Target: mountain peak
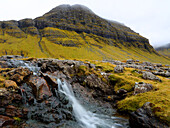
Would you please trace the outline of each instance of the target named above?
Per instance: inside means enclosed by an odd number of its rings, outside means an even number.
[[[94,12],[87,7],[83,5],[78,4],[72,5],[66,4],[62,4],[64,5],[60,5],[54,8],[50,11],[47,13],[54,13],[60,11],[71,11],[75,10],[89,12],[87,13],[92,13]]]

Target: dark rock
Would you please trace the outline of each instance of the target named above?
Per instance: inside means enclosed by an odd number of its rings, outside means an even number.
[[[129,121],[130,125],[131,128],[168,128],[168,125],[167,127],[164,123],[163,125],[159,120],[157,120],[152,112],[151,106],[152,108],[153,104],[149,102],[147,102],[141,107],[143,108],[140,108],[134,112],[133,111],[130,115]]]
[[[149,91],[153,89],[153,88],[152,84],[149,84],[141,82],[137,83],[136,81],[134,89],[134,95],[136,95],[140,93],[144,93]]]
[[[10,118],[6,116],[0,115],[0,128],[6,126],[14,124],[14,119]]]
[[[126,95],[127,91],[124,89],[120,89],[117,91],[117,95],[120,96]]]
[[[22,117],[22,112],[14,106],[10,105],[9,104],[6,108],[5,112],[7,116],[14,117]]]

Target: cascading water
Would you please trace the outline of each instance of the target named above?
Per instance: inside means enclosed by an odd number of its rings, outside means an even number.
[[[123,127],[122,125],[114,123],[114,121],[111,117],[104,115],[99,115],[86,110],[79,102],[74,95],[71,85],[70,85],[64,81],[65,82],[61,82],[61,80],[59,79],[57,79],[58,84],[58,88],[60,92],[66,95],[69,99],[69,101],[71,101],[73,109],[74,114],[76,118],[76,119],[79,123],[82,128],[110,128]]]
[[[43,103],[39,103],[34,99],[32,106],[28,106],[31,105],[27,103],[26,107],[27,106],[31,111],[28,115],[29,115],[29,120],[31,120],[26,122],[29,124],[35,123],[33,122],[35,121],[31,119],[37,117],[37,114],[40,118],[41,117],[45,115],[49,115],[48,117],[50,117],[53,122],[53,119],[49,114],[48,112],[49,110],[47,109],[52,109],[50,110],[56,109],[55,105],[56,107],[57,105],[56,104],[60,102],[60,97],[64,97],[67,98],[72,107],[73,111],[67,113],[72,113],[72,115],[76,120],[75,126],[79,125],[79,127],[78,128],[121,128],[127,128],[127,120],[117,117],[112,117],[107,115],[95,113],[88,111],[92,109],[88,109],[82,106],[76,97],[73,91],[72,86],[65,81],[63,82],[55,76],[49,76],[51,77],[55,79],[56,79],[58,86],[58,91],[55,87],[54,90],[55,95],[53,95],[50,99],[49,97],[49,102],[52,102],[50,108],[47,104],[47,106]],[[39,71],[40,68],[35,64],[33,64],[29,62],[25,63],[24,61],[18,60],[11,60],[11,62],[13,65],[20,66],[26,68],[27,68],[32,71],[33,71],[33,74],[38,76],[40,74]],[[28,92],[24,92],[28,94],[26,95],[31,95],[31,88],[29,87],[26,84],[21,87],[25,88],[24,87],[28,89],[25,89],[30,91]],[[57,113],[65,112],[65,104],[63,107],[61,104],[61,110],[58,112]],[[26,101],[28,100],[25,98],[24,98],[24,103],[28,102]],[[50,125],[47,126],[53,128],[54,126],[50,124]],[[60,125],[56,127],[59,128],[63,128],[63,126],[60,127]],[[43,112],[44,114],[42,115],[38,115],[42,113]],[[44,125],[40,124],[40,127]],[[74,128],[74,126],[70,126],[73,128]],[[59,108],[58,107],[57,110],[59,110]],[[43,120],[43,119],[44,118],[40,119]],[[33,125],[29,126],[32,127],[32,126]],[[45,74],[48,75],[50,74]],[[66,108],[69,110],[67,107]],[[22,94],[25,97],[24,95]]]

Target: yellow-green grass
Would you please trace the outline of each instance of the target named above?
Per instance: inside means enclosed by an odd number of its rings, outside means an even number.
[[[110,84],[112,84],[113,87],[114,85],[114,90],[116,91],[120,89],[124,89],[128,91],[128,94],[126,98],[122,100],[117,103],[118,110],[124,112],[130,112],[134,111],[143,106],[144,103],[149,102],[153,103],[154,106],[152,108],[153,111],[156,116],[157,117],[162,121],[170,125],[170,80],[164,77],[158,76],[162,81],[163,82],[160,82],[152,80],[145,80],[142,78],[142,74],[139,74],[135,72],[136,70],[132,68],[125,68],[125,69],[124,73],[114,73],[113,71],[114,65],[107,63],[103,63],[99,61],[90,61],[95,64],[96,64],[96,66],[102,70],[109,71],[107,70],[111,71],[112,75],[109,76]],[[139,94],[137,95],[133,95],[133,88],[135,84],[135,82],[143,82],[148,83],[153,85],[153,90],[148,92]]]
[[[168,56],[170,59],[170,48],[165,49],[167,48],[160,50],[157,52],[163,55]]]
[[[43,34],[40,34],[44,37],[36,36],[32,36],[28,34],[19,38],[10,35],[5,32],[5,35],[1,34],[0,37],[0,55],[10,54],[14,54],[14,55],[22,53],[24,56],[40,58],[53,58],[76,59],[81,59],[96,60],[111,59],[118,60],[137,59],[143,61],[147,61],[166,64],[170,64],[170,59],[167,58],[161,55],[158,55],[153,52],[150,53],[142,48],[140,49],[135,46],[130,46],[130,43],[126,42],[120,43],[120,42],[113,39],[109,39],[92,34],[83,33],[79,34],[74,31],[63,30],[56,28],[47,27],[39,31]],[[135,42],[142,46],[143,46],[143,44],[138,42]],[[40,45],[38,42],[41,40]]]

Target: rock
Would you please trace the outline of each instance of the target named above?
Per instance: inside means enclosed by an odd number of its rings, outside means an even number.
[[[0,68],[12,68],[12,66],[9,62],[5,61],[0,61]]]
[[[166,71],[165,76],[166,77],[170,77],[170,72],[168,71]]]
[[[4,83],[4,87],[8,89],[18,89],[19,88],[15,81],[9,80],[5,80]]]
[[[156,67],[162,67],[162,66],[161,62],[160,64],[156,64]]]
[[[6,116],[0,115],[0,128],[5,126],[14,124],[14,119],[10,118]]]
[[[124,67],[120,65],[118,65],[114,68],[114,72],[117,73],[123,73]]]
[[[32,86],[33,90],[33,92],[36,98],[42,100],[45,98],[50,97],[52,94],[50,90],[50,88],[46,81],[46,80],[41,77],[35,76],[31,76],[29,80],[29,84]]]
[[[136,81],[134,89],[134,95],[136,95],[140,93],[144,93],[149,91],[153,89],[153,88],[152,84],[149,84],[141,82],[137,83]]]
[[[119,96],[119,99],[122,99],[126,97],[127,95],[127,91],[124,89],[119,89],[117,92],[117,96]]]
[[[143,77],[144,79],[153,80],[157,80],[161,82],[161,79],[156,76],[150,72],[143,72]]]
[[[18,68],[17,68],[8,72],[7,74],[10,78],[10,80],[14,80],[15,82],[19,83],[23,82],[24,79],[32,74],[31,70],[30,72],[29,69],[20,67]]]
[[[161,123],[160,121],[156,119],[154,114],[152,113],[152,109],[150,108],[154,105],[152,103],[148,102],[147,102],[141,107],[143,108],[140,108],[134,112],[133,111],[130,115],[129,121],[130,125],[131,128],[168,128],[168,126],[165,126],[167,125]]]
[[[155,66],[150,62],[143,62],[142,65],[147,66]]]
[[[124,89],[120,89],[117,91],[117,95],[120,96],[126,95],[127,91]]]
[[[12,105],[8,105],[6,108],[5,112],[7,116],[14,117],[22,117],[22,111],[18,109],[14,106]]]
[[[126,64],[131,64],[135,62],[133,59],[128,59],[126,62]]]

